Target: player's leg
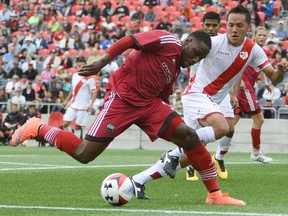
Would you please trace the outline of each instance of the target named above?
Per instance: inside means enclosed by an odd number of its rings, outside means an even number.
[[[262,111],[260,110],[261,111],[256,114],[251,116],[253,123],[251,131],[252,142],[253,148],[251,154],[251,159],[258,162],[265,163],[269,163],[273,161],[273,159],[262,154],[260,150],[261,142],[261,137],[260,139],[261,133],[261,129],[264,122],[264,117]]]
[[[69,107],[68,108],[65,113],[63,117],[63,129],[66,131],[72,132],[72,130],[70,126],[71,122],[76,118],[76,113],[74,112],[77,112]]]

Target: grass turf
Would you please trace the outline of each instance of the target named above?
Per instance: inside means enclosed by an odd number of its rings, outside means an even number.
[[[151,197],[151,201],[132,199],[127,205],[120,207],[115,207],[106,203],[100,195],[100,188],[102,180],[108,175],[112,173],[120,172],[128,176],[140,172],[159,159],[162,151],[128,150],[107,150],[98,158],[87,165],[82,165],[65,154],[53,148],[21,147],[17,148],[7,147],[0,147],[0,216],[7,216],[45,215],[54,216],[79,215],[83,216],[90,215],[135,215],[139,216],[144,215],[234,215],[288,215],[288,208],[287,204],[288,196],[287,182],[288,176],[288,159],[286,154],[268,154],[274,159],[274,163],[265,165],[250,161],[249,153],[229,153],[225,160],[229,175],[229,179],[225,181],[219,180],[222,191],[229,191],[232,197],[236,197],[247,202],[247,206],[243,207],[227,206],[205,206],[206,191],[201,181],[191,182],[185,180],[185,170],[181,170],[173,181],[169,177],[154,181],[146,184],[146,194]]]

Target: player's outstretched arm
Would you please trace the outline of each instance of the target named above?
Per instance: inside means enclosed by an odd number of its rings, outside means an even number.
[[[278,71],[274,71],[276,70],[271,66],[272,65],[268,66],[262,70],[265,74],[271,81],[273,83],[279,83],[284,79],[284,75],[285,73],[288,69],[288,62],[285,60],[283,60],[277,65]]]

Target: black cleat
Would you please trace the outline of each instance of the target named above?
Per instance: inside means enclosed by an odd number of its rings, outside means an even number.
[[[172,156],[168,154],[168,152],[165,153],[164,152],[160,159],[161,160],[163,164],[163,168],[166,173],[172,178],[175,178],[176,174],[176,168],[179,162],[179,157],[175,156]]]
[[[144,194],[146,193],[144,192],[145,188],[144,183],[142,186],[141,184],[136,182],[133,180],[133,176],[130,176],[129,178],[131,181],[134,188],[134,194],[137,199],[141,199],[150,200],[150,198]]]

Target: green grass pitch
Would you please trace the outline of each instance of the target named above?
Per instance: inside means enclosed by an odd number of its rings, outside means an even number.
[[[163,151],[133,150],[107,150],[98,158],[87,165],[83,165],[57,149],[49,147],[19,147],[15,148],[2,146],[0,150],[0,216],[66,216],[115,215],[136,216],[183,215],[219,215],[264,216],[288,216],[288,157],[284,154],[269,154],[275,161],[271,164],[261,164],[251,161],[249,153],[229,153],[225,160],[229,175],[229,179],[225,181],[219,180],[220,186],[223,192],[229,191],[231,196],[247,201],[247,206],[242,207],[228,206],[205,206],[206,192],[202,181],[190,182],[185,180],[185,169],[178,172],[175,179],[165,178],[155,181],[146,184],[146,193],[152,200],[138,200],[134,197],[127,205],[117,207],[107,204],[101,196],[100,191],[101,182],[107,175],[118,172],[122,173],[128,176],[140,172],[158,160]]]

